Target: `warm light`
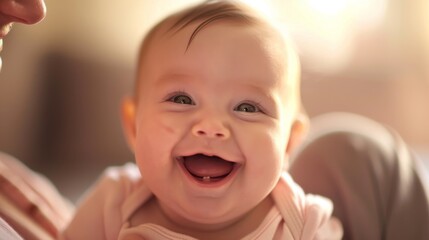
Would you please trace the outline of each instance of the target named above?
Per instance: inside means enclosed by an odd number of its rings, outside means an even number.
[[[352,4],[353,0],[322,0],[324,1],[318,0],[306,0],[308,1],[308,5],[316,11],[322,13],[320,14],[332,15],[336,15],[340,14],[346,10]]]
[[[352,58],[360,37],[378,26],[382,21],[388,0],[281,0],[271,0],[274,4],[274,8],[278,13],[282,21],[286,23],[300,51],[301,57],[307,62],[306,66],[317,69],[314,71],[336,71],[346,66]]]
[[[261,13],[267,16],[272,16],[273,12],[271,8],[270,2],[259,0],[242,0],[240,1],[248,5],[257,10]]]

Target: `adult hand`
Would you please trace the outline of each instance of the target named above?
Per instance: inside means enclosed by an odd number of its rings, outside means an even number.
[[[73,213],[74,209],[73,205],[62,196],[59,193],[49,180],[31,170],[17,160],[9,156],[0,153],[0,216],[4,218],[20,235],[26,239],[46,239],[55,238],[62,229],[69,221]]]

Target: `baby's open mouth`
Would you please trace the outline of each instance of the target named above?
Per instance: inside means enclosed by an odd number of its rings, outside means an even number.
[[[229,175],[233,171],[235,163],[223,159],[217,156],[209,156],[202,154],[196,154],[194,155],[181,157],[180,159],[182,159],[184,168],[188,171],[190,175],[194,177],[196,180],[207,183],[220,181]]]

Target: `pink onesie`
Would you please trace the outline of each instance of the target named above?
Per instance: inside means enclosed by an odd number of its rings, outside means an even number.
[[[122,167],[112,167],[108,169],[98,183],[88,194],[77,210],[74,218],[60,238],[66,240],[89,239],[93,240],[100,239],[112,240],[123,239],[155,239],[160,240],[173,239],[194,240],[195,238],[171,231],[161,226],[153,224],[144,224],[132,227],[129,223],[130,216],[142,205],[146,203],[153,195],[142,181],[137,166],[133,164],[127,164]],[[341,239],[342,233],[341,224],[335,219],[330,217],[332,210],[332,204],[328,199],[313,195],[305,195],[302,190],[291,178],[288,173],[284,173],[282,177],[271,194],[275,204],[258,228],[242,239],[258,239],[262,240],[277,239],[285,240],[292,239]]]

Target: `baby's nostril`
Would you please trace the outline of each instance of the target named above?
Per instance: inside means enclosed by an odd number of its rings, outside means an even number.
[[[206,135],[204,131],[200,130],[196,132],[199,134],[197,135]]]
[[[218,138],[224,138],[225,136],[225,134],[224,133],[219,131],[220,132],[213,132],[201,130],[197,130],[195,133],[195,135],[203,137]]]

